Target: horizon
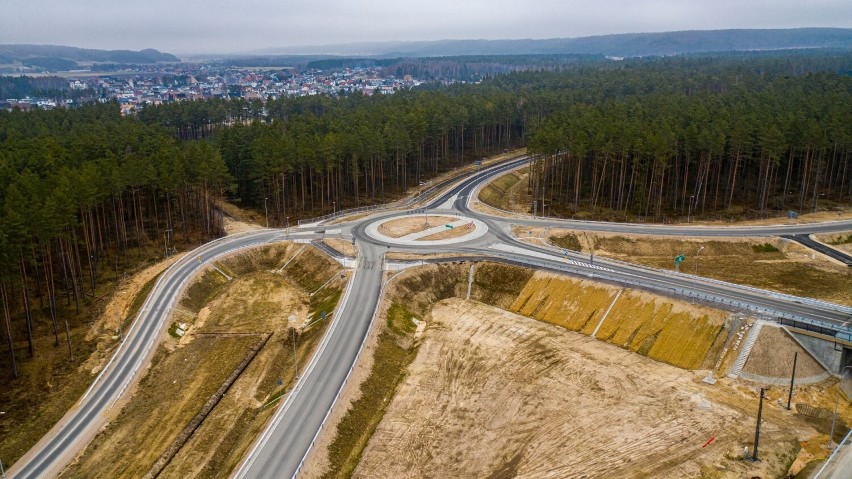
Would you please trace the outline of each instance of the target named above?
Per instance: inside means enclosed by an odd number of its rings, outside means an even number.
[[[383,3],[371,1],[354,4],[340,0],[325,0],[319,5],[281,4],[247,0],[236,10],[230,2],[219,0],[174,3],[156,0],[140,4],[114,4],[108,0],[82,0],[68,5],[46,0],[9,0],[0,19],[0,44],[70,45],[80,48],[111,50],[141,50],[149,48],[178,55],[241,54],[278,49],[304,49],[364,43],[406,42],[428,42],[450,40],[540,40],[638,33],[750,29],[823,28],[852,28],[852,2],[821,0],[813,2],[758,0],[745,1],[723,0],[710,4],[701,0],[684,0],[673,5],[661,0],[611,0],[590,5],[565,5],[561,0],[542,0],[532,7],[523,7],[507,0],[473,0],[463,3],[441,0],[425,5],[417,2]]]
[[[384,41],[362,40],[337,43],[317,44],[293,46],[270,46],[241,51],[217,51],[203,52],[168,50],[152,47],[144,47],[135,49],[125,48],[98,48],[65,43],[45,43],[1,42],[0,46],[14,46],[19,45],[45,47],[67,47],[93,50],[138,52],[145,50],[153,50],[177,56],[182,60],[186,57],[210,57],[231,55],[252,56],[310,56],[314,55],[345,56],[355,54],[343,52],[337,53],[330,51],[321,52],[316,49],[364,46],[376,47],[386,45],[409,45],[436,44],[452,42],[509,42],[570,40],[628,35],[645,35],[700,32],[743,31],[769,31],[818,29],[827,30],[852,30],[852,27],[801,26],[786,28],[736,28],[702,29],[655,31],[637,31],[566,37],[558,37],[536,38],[529,37],[507,38],[440,38],[432,40],[388,40]],[[357,55],[372,56],[383,55],[381,53],[362,53]]]

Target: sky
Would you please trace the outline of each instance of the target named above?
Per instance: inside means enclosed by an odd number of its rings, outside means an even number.
[[[176,54],[249,52],[299,46],[388,41],[414,41],[452,39],[532,39],[576,37],[602,34],[740,28],[852,27],[852,0],[557,0],[135,0],[0,0],[0,44],[15,43],[49,44],[104,49],[138,49],[152,48]]]

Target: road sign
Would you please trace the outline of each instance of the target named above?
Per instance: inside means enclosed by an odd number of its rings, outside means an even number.
[[[674,260],[676,265],[678,265],[684,261],[685,259],[685,255],[681,254],[681,255],[676,256]]]

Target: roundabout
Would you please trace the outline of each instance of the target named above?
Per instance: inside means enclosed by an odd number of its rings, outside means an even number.
[[[468,242],[484,236],[488,231],[488,226],[483,222],[477,219],[449,212],[441,212],[431,215],[401,215],[383,218],[368,224],[364,232],[374,240],[389,245],[416,246],[438,246]]]

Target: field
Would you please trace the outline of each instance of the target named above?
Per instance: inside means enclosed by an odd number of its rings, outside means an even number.
[[[239,254],[219,262],[217,266],[234,279],[229,280],[214,268],[201,275],[187,289],[173,317],[173,323],[156,354],[136,393],[87,448],[63,473],[61,477],[223,477],[234,468],[293,383],[294,371],[292,343],[296,342],[298,366],[303,367],[325,330],[327,320],[307,325],[321,310],[332,311],[340,295],[344,282],[335,263],[310,248],[284,244]],[[335,278],[318,291],[331,275]]]
[[[825,457],[826,410],[833,405],[836,388],[830,381],[796,388],[794,412],[779,407],[787,392],[783,387],[770,388],[764,411],[766,420],[761,443],[761,461],[757,466],[742,460],[742,447],[751,445],[758,390],[751,384],[722,377],[738,353],[735,341],[744,321],[714,310],[647,294],[576,279],[499,264],[475,263],[472,301],[464,300],[471,263],[423,266],[403,271],[390,282],[377,321],[365,348],[368,359],[360,363],[340,398],[342,407],[333,413],[303,472],[305,477],[508,477],[519,475],[537,477],[613,477],[782,477],[796,460],[796,471],[815,458]],[[754,350],[766,375],[787,375],[788,358],[775,350],[784,344],[763,334]],[[800,378],[819,371],[800,353]],[[845,433],[852,410],[844,404],[837,433]],[[701,382],[707,369],[716,369],[719,380],[714,387]],[[597,328],[596,339],[587,336]]]

